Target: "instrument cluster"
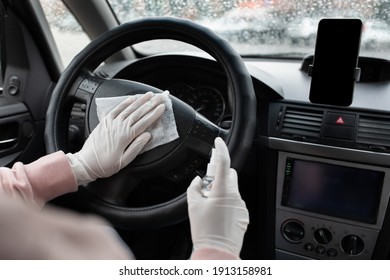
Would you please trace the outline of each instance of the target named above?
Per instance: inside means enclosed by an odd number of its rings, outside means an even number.
[[[176,84],[168,88],[169,92],[176,97],[180,99],[192,107],[199,113],[208,119],[216,124],[219,124],[223,118],[225,114],[226,108],[226,103],[224,98],[222,94],[216,89],[212,87],[200,87],[194,88],[188,85],[184,84]]]

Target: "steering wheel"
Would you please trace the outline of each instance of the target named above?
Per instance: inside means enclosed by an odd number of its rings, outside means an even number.
[[[116,227],[124,229],[139,229],[160,228],[178,223],[188,218],[186,192],[166,201],[152,205],[137,207],[126,206],[126,198],[144,181],[151,176],[157,178],[161,177],[180,182],[181,176],[188,179],[207,163],[215,137],[219,136],[225,140],[231,155],[232,167],[239,171],[247,157],[253,140],[256,124],[256,99],[251,78],[239,54],[222,38],[207,28],[190,21],[176,18],[150,18],[123,24],[105,33],[93,41],[75,57],[64,71],[55,87],[48,107],[45,130],[45,141],[48,154],[60,150],[68,152],[68,134],[70,113],[76,101],[86,104],[85,128],[87,137],[98,123],[94,99],[100,97],[132,95],[149,91],[162,92],[162,90],[143,83],[121,79],[106,79],[94,74],[94,70],[111,55],[124,48],[140,42],[157,39],[171,39],[181,41],[200,48],[214,58],[226,75],[228,86],[228,96],[232,114],[232,123],[229,129],[222,129],[197,113],[194,109],[177,98],[171,97],[179,138],[140,155],[128,166],[113,176],[80,187],[78,193],[89,210],[106,218]],[[184,166],[195,172],[182,172]]]

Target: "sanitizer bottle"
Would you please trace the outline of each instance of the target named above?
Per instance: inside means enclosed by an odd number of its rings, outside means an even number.
[[[208,163],[207,168],[206,174],[202,179],[202,183],[201,190],[202,196],[207,198],[211,189],[213,181],[214,181],[216,168],[216,161],[217,161],[216,157],[217,157],[215,148],[212,149],[212,150],[210,162]]]

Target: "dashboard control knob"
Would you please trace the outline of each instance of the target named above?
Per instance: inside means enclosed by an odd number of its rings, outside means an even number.
[[[359,237],[355,235],[348,235],[344,237],[341,242],[341,247],[343,251],[347,254],[352,256],[359,255],[364,249],[364,241]]]
[[[312,252],[314,250],[315,246],[311,243],[306,243],[304,246],[305,251],[310,252]]]
[[[329,243],[332,239],[332,235],[330,231],[328,229],[324,228],[320,228],[316,230],[315,230],[314,234],[314,238],[319,244],[323,244],[324,245]]]
[[[324,255],[326,252],[326,248],[320,245],[318,246],[317,246],[315,250],[317,254],[322,255]]]
[[[296,243],[300,242],[303,238],[305,234],[305,231],[303,226],[302,223],[296,220],[290,220],[285,222],[282,226],[281,231],[284,238],[290,242],[295,243]]]
[[[336,249],[332,248],[329,248],[326,253],[328,257],[329,257],[333,258],[337,256],[338,253]]]

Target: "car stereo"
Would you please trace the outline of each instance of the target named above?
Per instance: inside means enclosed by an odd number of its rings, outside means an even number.
[[[337,259],[367,259],[371,258],[383,220],[388,201],[390,188],[387,168],[288,153],[280,152],[278,167],[276,209],[276,245],[279,256],[286,256],[288,252],[311,258],[322,259],[326,258]]]

